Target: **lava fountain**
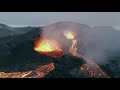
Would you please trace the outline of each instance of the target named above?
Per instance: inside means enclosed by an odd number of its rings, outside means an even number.
[[[39,53],[42,54],[44,54],[48,56],[55,57],[53,58],[58,58],[64,55],[63,51],[60,47],[60,44],[54,40],[49,38],[38,37],[35,41],[34,46],[34,50]]]
[[[69,39],[74,39],[75,35],[74,35],[70,32],[64,32],[64,35]]]

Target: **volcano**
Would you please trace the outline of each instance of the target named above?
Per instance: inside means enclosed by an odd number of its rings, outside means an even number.
[[[0,75],[1,79],[3,77],[13,78],[15,77],[30,78],[34,77],[37,78],[84,78],[100,78],[104,77],[105,78],[109,78],[109,76],[105,70],[102,70],[101,66],[99,66],[97,62],[94,61],[98,59],[91,53],[95,52],[98,54],[97,50],[100,51],[97,49],[99,46],[100,50],[101,50],[105,43],[101,43],[102,39],[104,41],[103,37],[98,39],[100,33],[104,35],[101,30],[99,32],[94,30],[94,28],[92,28],[86,25],[77,23],[69,22],[61,22],[53,24],[42,27],[39,27],[35,28],[35,29],[23,34],[6,37],[0,39],[0,67],[1,65],[0,71],[1,71]],[[100,40],[99,45],[94,42],[97,41]],[[72,52],[78,53],[74,56]],[[90,54],[86,51],[91,50]],[[68,33],[63,34],[66,30]],[[107,36],[106,34],[104,37],[106,40],[105,36]],[[111,42],[108,43],[111,45]],[[117,32],[118,34],[118,31],[114,31]],[[34,43],[36,42],[37,44]],[[92,58],[89,57],[94,57]]]

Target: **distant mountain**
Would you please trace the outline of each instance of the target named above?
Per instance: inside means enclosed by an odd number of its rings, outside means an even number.
[[[1,24],[0,22],[0,38],[3,37],[11,36],[19,34],[22,34],[32,30],[36,28],[37,27],[16,27],[16,28],[8,26],[4,24]]]
[[[17,31],[16,33],[14,28],[13,30],[13,28],[3,24],[0,24],[0,37],[11,36],[17,34]]]
[[[35,29],[36,28],[38,27],[34,27],[28,26],[26,27],[13,27],[13,29],[16,29],[14,30],[19,31],[19,33],[23,34],[24,33],[28,32]]]

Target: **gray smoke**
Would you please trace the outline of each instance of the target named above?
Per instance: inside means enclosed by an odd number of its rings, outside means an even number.
[[[43,36],[48,37],[49,37],[53,38],[61,44],[65,52],[65,53],[69,54],[68,50],[71,45],[71,40],[69,40],[63,35],[64,31],[69,31],[75,33],[76,35],[75,39],[79,40],[78,41],[78,47],[77,45],[78,51],[79,53],[93,60],[98,63],[105,63],[107,59],[107,52],[109,51],[113,51],[120,50],[119,45],[120,47],[120,39],[119,41],[120,35],[120,31],[114,29],[113,27],[109,26],[102,26],[90,27],[90,26],[78,23],[70,22],[66,22],[60,22],[49,25],[42,27],[43,31]]]

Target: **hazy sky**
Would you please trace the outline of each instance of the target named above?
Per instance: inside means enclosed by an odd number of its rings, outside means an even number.
[[[0,23],[4,23],[5,24],[17,26],[32,25],[36,25],[38,26],[50,24],[55,22],[64,21],[69,21],[78,22],[82,24],[86,24],[92,26],[96,25],[99,26],[120,26],[120,12],[0,12]]]

